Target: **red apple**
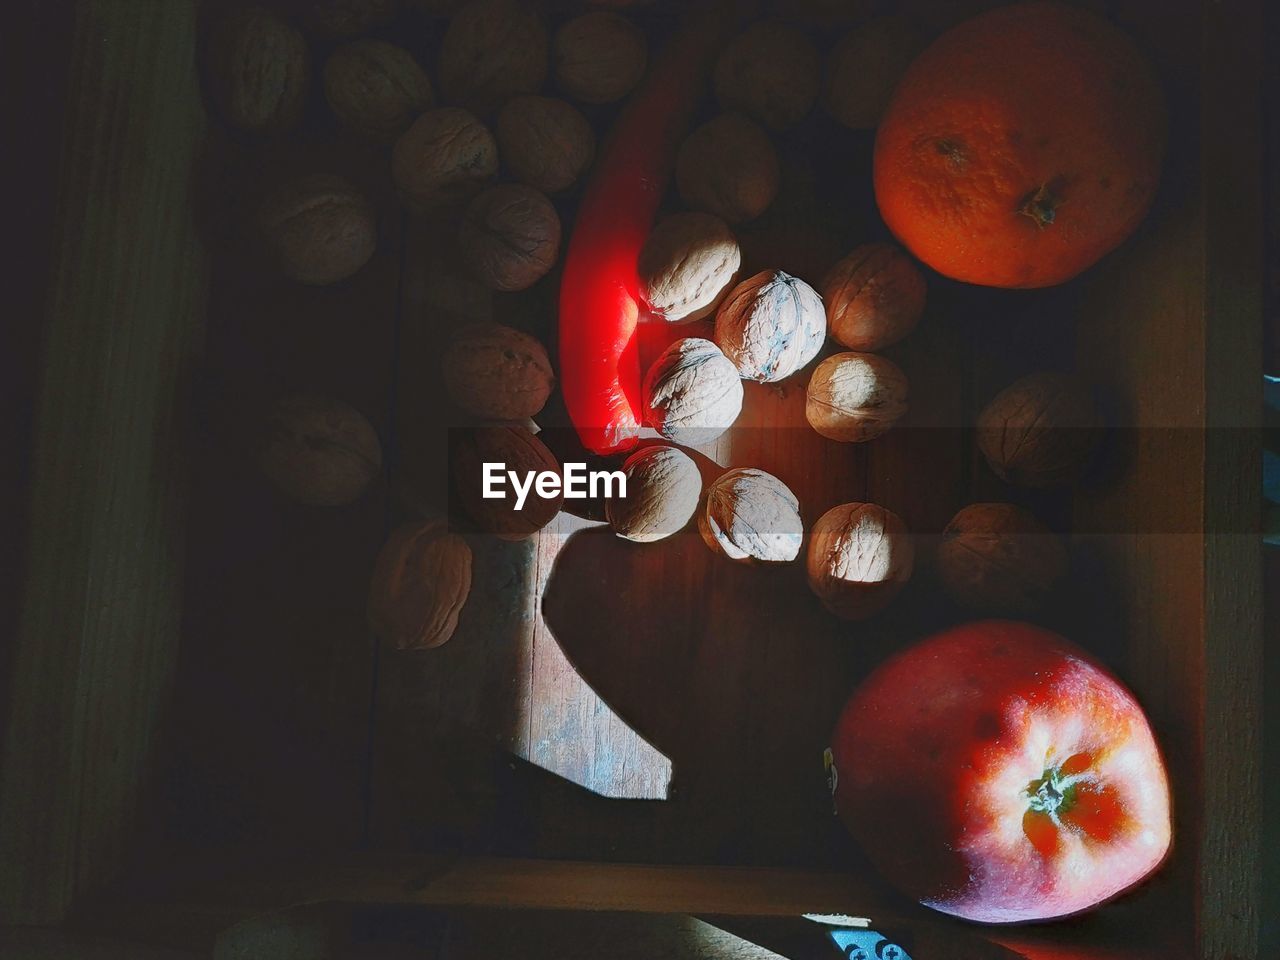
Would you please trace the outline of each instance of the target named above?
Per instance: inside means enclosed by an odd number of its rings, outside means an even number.
[[[1042,920],[1086,911],[1135,885],[1157,868],[1170,848],[1170,798],[1166,772],[1150,726],[1134,697],[1090,656],[1053,633],[1025,623],[984,620],[947,630],[904,650],[876,669],[850,698],[835,728],[832,749],[836,805],[845,824],[889,882],[929,907],[970,920],[991,923]]]

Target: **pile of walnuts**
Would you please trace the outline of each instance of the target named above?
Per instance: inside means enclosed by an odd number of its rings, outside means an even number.
[[[265,7],[247,6],[215,18],[204,46],[204,84],[217,115],[248,145],[285,142],[310,121],[377,159],[376,170],[302,169],[264,179],[245,236],[285,281],[312,287],[344,284],[378,258],[386,224],[404,212],[445,241],[435,247],[458,282],[514,307],[498,322],[448,323],[436,316],[441,394],[450,423],[451,512],[463,529],[513,541],[535,536],[560,514],[564,494],[532,491],[523,510],[483,495],[483,464],[497,461],[516,471],[560,472],[562,448],[537,420],[554,421],[556,373],[540,336],[576,196],[597,156],[599,136],[650,67],[647,33],[623,12],[594,9],[550,20],[537,5],[511,0],[417,0],[410,15],[397,0],[309,0],[297,24]],[[781,140],[818,110],[850,129],[873,129],[900,74],[924,42],[910,20],[880,15],[830,39],[782,20],[759,20],[728,40],[710,71],[711,111],[674,148],[670,201],[638,252],[635,290],[648,323],[687,325],[646,356],[639,404],[653,439],[613,466],[627,480],[627,494],[597,505],[616,535],[649,544],[693,528],[711,551],[733,562],[766,565],[802,562],[810,589],[833,615],[858,621],[887,607],[912,576],[917,552],[905,518],[874,502],[804,505],[783,479],[751,466],[720,469],[734,426],[756,391],[803,390],[807,425],[832,444],[873,442],[908,416],[909,378],[889,352],[912,333],[926,312],[926,275],[900,246],[866,236],[824,270],[743,250],[752,232],[784,208],[793,167]],[[979,503],[957,512],[932,557],[941,589],[962,607],[1019,616],[1044,602],[1067,571],[1066,547],[1032,513],[1010,503]],[[354,503],[383,480],[383,447],[373,421],[340,400],[303,394],[281,398],[263,418],[259,467],[279,495],[310,508]],[[372,630],[397,649],[426,649],[445,643],[463,620],[472,574],[472,542],[440,513],[395,528],[376,563],[367,606]],[[1035,487],[1071,483],[1088,467],[1101,423],[1087,387],[1064,374],[1040,372],[993,395],[977,424],[976,447],[1003,482]],[[444,18],[429,50],[393,26],[401,15]]]

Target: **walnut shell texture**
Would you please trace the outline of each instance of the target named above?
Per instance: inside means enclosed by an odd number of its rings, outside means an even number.
[[[301,395],[283,398],[275,404],[266,423],[267,433],[260,461],[263,472],[276,488],[293,500],[310,506],[341,506],[357,500],[382,470],[382,450],[376,431],[365,417],[346,403],[332,399]]]
[[[382,140],[394,138],[407,129],[417,115],[432,105],[434,94],[428,77],[409,52],[403,48],[380,40],[360,39],[340,46],[331,54],[324,67],[323,82],[326,99],[337,119],[351,129],[371,138]]]
[[[472,551],[464,538],[449,531],[443,519],[408,522],[393,531],[378,555],[371,580],[368,602],[368,620],[373,633],[399,650],[428,649],[442,645],[453,636],[470,591],[472,578]]]
[[[671,343],[652,365],[646,375],[642,387],[645,422],[673,442],[695,447],[709,444],[733,425],[741,411],[743,400],[743,386],[736,367],[713,342],[700,338],[684,338]]]
[[[387,24],[397,15],[400,4],[398,0],[314,0],[307,14],[307,21],[317,32],[331,37],[342,38],[356,37]]]
[[[1067,571],[1068,559],[1064,543],[1030,512],[1010,503],[975,503],[960,510],[944,529],[936,558],[937,571],[944,591],[958,603],[980,612],[1012,616],[1033,614]]]
[[[259,231],[272,257],[283,273],[295,280],[310,285],[325,285],[346,279],[361,269],[374,254],[377,241],[376,217],[371,203],[356,187],[340,177],[322,174],[304,177],[284,184],[268,196],[259,211],[258,220]]]
[[[704,506],[698,517],[698,527],[704,541],[714,551],[735,561],[751,563],[783,563],[793,561],[798,555],[803,541],[804,531],[798,498],[778,477],[756,468],[735,468],[721,475],[709,486]]]
[[[696,464],[688,455],[674,447],[655,445],[644,447],[630,455],[622,465],[626,478],[626,496],[606,500],[606,512],[610,525],[618,536],[636,542],[653,542],[671,536],[685,527],[696,511],[702,490],[701,474]]]
[[[699,212],[679,212],[666,217],[655,226],[640,253],[638,265],[640,295],[652,316],[672,322],[685,322],[701,319],[712,312],[732,287],[741,265],[741,250],[733,233],[723,220],[713,215]]]
[[[522,420],[532,417],[544,407],[555,381],[547,351],[534,337],[510,327],[494,323],[471,324],[458,330],[443,357],[444,384],[451,399],[470,415],[489,420]]]
[[[776,382],[796,373],[816,357],[825,341],[826,319],[820,297],[807,283],[780,270],[765,270],[739,283],[722,303],[715,317],[714,340],[737,368],[742,378],[759,382]]]
[[[873,616],[890,603],[910,578],[914,563],[914,544],[902,521],[896,514],[876,504],[854,502],[837,506],[826,512],[813,527],[806,556],[806,567],[809,586],[830,612],[843,619],[860,620]]]
[[[925,37],[906,16],[888,15],[874,18],[854,28],[838,42],[828,58],[824,88],[824,99],[827,110],[842,125],[855,129],[873,129],[878,125],[893,92],[912,61],[925,47]]]
[[[483,464],[487,462],[505,464],[504,470],[516,472],[523,478],[526,473],[547,471],[561,473],[561,467],[555,456],[538,437],[520,425],[486,425],[459,431],[453,436],[451,446],[451,470],[455,492],[462,510],[482,531],[506,540],[524,540],[552,522],[559,512],[563,501],[563,493],[545,497],[538,495],[536,487],[531,488],[521,510],[514,509],[517,499],[508,482],[503,485],[504,496],[500,498],[483,498]]]
[[[773,146],[763,129],[753,121],[738,113],[725,113],[708,121],[690,133],[680,147],[677,158],[676,179],[680,196],[689,207],[715,214],[731,224],[739,224],[753,219],[765,211],[773,201],[778,191],[780,176],[779,162]]]
[[[755,23],[730,41],[716,62],[713,77],[716,96],[724,110],[741,110],[775,131],[781,131],[793,125],[808,113],[817,98],[822,83],[820,54],[804,33],[782,22],[767,20]]]
[[[234,127],[251,132],[279,132],[292,128],[302,117],[310,78],[310,57],[306,41],[297,29],[274,13],[261,7],[248,7],[232,11],[221,18],[212,29],[207,50],[207,69],[209,93],[224,120]]]
[[[889,243],[869,243],[857,247],[833,266],[824,279],[821,288],[831,337],[849,349],[863,352],[880,350],[900,340],[914,329],[924,312],[926,287],[923,275],[913,261],[898,247]]]
[[[599,104],[614,102],[627,95],[643,77],[647,61],[647,43],[643,32],[626,17],[607,11],[594,11],[576,17],[563,24],[556,32],[553,43],[554,66],[557,85],[567,96],[584,103]]]
[[[977,427],[977,442],[993,472],[1010,483],[1034,487],[1046,487],[1068,483],[1078,478],[1087,465],[1099,438],[1101,422],[1090,391],[1082,382],[1068,375],[1055,372],[1042,372],[1023,377],[999,393],[980,414]]]
[[[841,442],[864,442],[879,436],[895,424],[907,411],[908,382],[896,364],[877,354],[846,352],[828,357],[815,368],[806,392],[806,419],[821,436]]]
[[[507,183],[486,189],[469,204],[464,214],[458,237],[459,252],[474,276],[491,289],[506,292],[524,290],[542,278],[554,265],[558,255],[561,236],[561,225],[554,206],[542,193],[527,185]]]
[[[544,84],[548,70],[548,36],[542,21],[531,5],[511,0],[471,0],[454,15],[442,41],[438,63],[440,87],[445,100],[465,107],[483,116],[494,111],[514,95],[534,93]]]
[[[396,142],[392,156],[392,175],[397,188],[409,207],[419,212],[467,199],[498,173],[497,145],[489,129],[467,110],[454,107],[440,107],[423,112]]]
[[[565,101],[549,97],[527,95],[514,97],[505,104],[497,116],[495,132],[502,159],[514,179],[550,194],[566,190],[578,181],[591,164],[595,151],[595,136],[590,124],[579,110]]]

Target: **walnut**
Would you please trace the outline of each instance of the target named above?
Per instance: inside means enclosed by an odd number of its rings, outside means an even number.
[[[618,536],[637,542],[651,542],[663,539],[681,530],[693,516],[701,495],[702,484],[700,470],[690,457],[674,447],[656,445],[645,447],[630,455],[622,466],[626,478],[626,496],[606,500],[606,513],[610,524]]]
[[[231,12],[218,21],[212,31],[207,51],[209,93],[223,118],[234,127],[255,133],[288,130],[302,118],[310,76],[310,59],[307,44],[300,32],[273,13],[260,7],[249,7]]]
[[[859,246],[832,267],[822,283],[822,296],[825,303],[829,332],[833,339],[852,350],[877,351],[900,340],[914,329],[923,313],[926,293],[924,277],[911,259],[895,245],[888,243],[870,243]]]
[[[565,101],[546,97],[529,95],[511,98],[498,114],[495,131],[502,158],[513,178],[550,194],[566,190],[576,182],[592,163],[595,151],[595,136],[590,124],[580,111]]]
[[[741,223],[759,216],[772,202],[777,193],[780,175],[778,160],[772,144],[760,126],[740,114],[727,113],[714,118],[693,131],[681,145],[677,159],[676,179],[680,197],[691,207],[716,214],[731,224]]]
[[[647,60],[647,46],[644,34],[628,19],[614,12],[598,11],[584,14],[565,23],[556,32],[553,44],[556,81],[559,87],[566,95],[586,103],[601,104],[619,100],[632,90],[644,74]]]
[[[445,101],[459,104],[482,115],[490,114],[512,96],[535,92],[543,85],[548,69],[548,37],[541,20],[530,5],[512,0],[471,0],[453,16],[442,42],[439,58],[439,82]]]
[[[367,263],[375,251],[377,236],[375,215],[371,203],[356,187],[340,177],[322,174],[309,176],[285,184],[268,196],[259,211],[258,228],[268,250],[282,272],[294,280],[311,285],[325,285],[350,277]]]
[[[893,92],[910,64],[925,45],[924,38],[907,17],[890,15],[875,18],[856,27],[839,41],[828,59],[824,89],[824,98],[827,109],[838,122],[853,129],[871,129],[877,126]]]
[[[736,368],[713,342],[698,338],[684,338],[670,344],[649,369],[642,386],[645,422],[669,440],[689,446],[702,446],[714,440],[732,425],[741,411],[744,389]]]
[[[820,57],[812,42],[799,30],[778,21],[762,21],[754,24],[731,41],[717,60],[713,76],[716,96],[724,110],[742,110],[774,131],[781,131],[793,125],[808,113],[817,97],[821,84]]]
[[[820,435],[841,442],[865,442],[889,430],[907,411],[908,381],[896,364],[881,356],[867,353],[846,352],[827,357],[814,371],[806,392],[806,419]]]
[[[775,476],[755,468],[736,468],[723,474],[710,485],[704,506],[698,518],[699,529],[703,539],[712,550],[736,561],[774,563],[790,562],[798,555],[803,539],[803,525],[797,498],[787,486]]]
[[[472,113],[456,107],[444,107],[425,111],[396,142],[392,156],[392,175],[399,192],[411,209],[422,212],[467,198],[496,175],[498,167],[497,147],[491,132]]]
[[[651,315],[672,322],[683,322],[701,319],[712,312],[733,285],[741,264],[741,253],[737,240],[723,220],[710,214],[694,212],[681,212],[666,217],[654,228],[641,251],[638,260],[639,292]]]
[[[307,21],[317,32],[331,37],[344,38],[355,37],[387,24],[397,15],[399,4],[398,0],[314,0],[308,12]]]
[[[868,618],[886,607],[910,578],[914,562],[914,545],[901,519],[894,513],[876,504],[855,502],[837,506],[826,512],[812,528],[806,560],[809,585],[829,611],[844,619],[857,620]]]
[[[445,521],[435,519],[406,523],[393,531],[378,555],[372,575],[368,603],[368,620],[373,633],[399,650],[435,648],[447,642],[453,635],[470,590],[472,574],[472,551],[464,538],[449,531]]]
[[[714,341],[734,364],[743,378],[759,382],[777,382],[797,372],[816,357],[825,339],[825,315],[820,297],[808,284],[782,271],[765,270],[738,284],[720,306],[715,319]]]
[[[493,420],[521,420],[534,416],[543,408],[554,384],[554,377],[546,350],[538,340],[513,328],[494,323],[468,325],[458,331],[443,357],[444,384],[451,399],[466,412],[481,418]]]
[[[418,114],[430,107],[433,101],[433,92],[429,79],[408,51],[401,47],[379,40],[363,39],[342,45],[335,50],[324,65],[323,78],[326,99],[338,120],[355,131],[375,139],[390,139],[402,133]]]
[[[460,254],[474,276],[487,286],[498,291],[518,291],[528,288],[544,276],[554,264],[558,255],[561,231],[559,218],[551,202],[539,191],[521,184],[500,184],[484,191],[467,206],[459,231],[458,241]]]
[[[284,398],[276,403],[268,418],[266,440],[261,455],[261,466],[268,479],[284,494],[300,503],[316,506],[341,506],[357,500],[381,471],[382,459],[381,448],[376,432],[366,418],[346,403],[331,399],[303,395]]]
[[[485,425],[459,431],[451,438],[451,471],[456,495],[463,512],[483,531],[505,540],[519,540],[528,538],[554,520],[561,508],[563,495],[559,485],[554,495],[542,495],[535,486],[528,490],[526,498],[517,510],[518,497],[506,475],[506,471],[515,471],[523,485],[527,474],[546,472],[561,473],[561,465],[545,444],[524,427],[516,425]],[[500,463],[504,482],[495,488],[503,494],[500,498],[484,498],[484,463]]]
[[[1010,503],[976,503],[961,509],[944,529],[936,558],[938,574],[944,590],[958,603],[982,612],[1015,616],[1031,614],[1065,574],[1068,564],[1067,553],[1062,541],[1029,512]]]
[[[1029,375],[1017,381],[997,395],[979,415],[977,430],[978,444],[992,470],[1003,479],[1011,483],[1035,487],[1044,487],[1070,482],[1081,474],[1093,451],[1100,429],[1100,422],[1091,394],[1084,384],[1064,374],[1047,372]]]

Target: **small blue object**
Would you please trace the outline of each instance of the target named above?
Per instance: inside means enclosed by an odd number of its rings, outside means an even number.
[[[864,929],[839,929],[830,931],[830,935],[838,948],[848,960],[912,960],[909,954],[902,948],[875,931]]]

